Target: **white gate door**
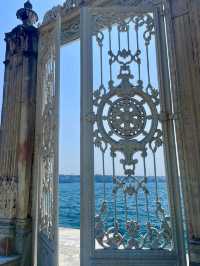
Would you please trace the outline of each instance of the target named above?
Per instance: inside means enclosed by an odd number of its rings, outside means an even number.
[[[108,7],[104,8],[90,7],[83,7],[81,11],[81,56],[82,78],[81,85],[81,130],[81,266],[98,266],[102,265],[125,266],[182,266],[186,265],[180,194],[173,122],[173,106],[171,102],[171,97],[167,50],[165,32],[165,19],[162,5],[143,7],[142,9],[131,7]]]
[[[36,202],[36,224],[35,228],[36,232],[35,247],[35,265],[40,266],[54,266],[58,265],[58,156],[59,104],[59,76],[60,24],[60,20],[59,18],[46,29],[41,28],[39,35],[38,62],[37,102],[36,113],[36,146],[34,170],[34,174],[36,182],[37,193]]]

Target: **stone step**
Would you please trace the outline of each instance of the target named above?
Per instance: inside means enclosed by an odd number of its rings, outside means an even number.
[[[0,265],[11,266],[19,266],[20,264],[20,257],[18,256],[10,256],[8,257],[0,256]]]

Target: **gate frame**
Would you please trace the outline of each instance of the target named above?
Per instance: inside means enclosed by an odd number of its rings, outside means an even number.
[[[186,266],[186,256],[184,240],[184,236],[179,179],[178,172],[174,128],[174,116],[171,99],[170,71],[168,63],[168,56],[166,42],[166,34],[164,22],[159,24],[160,19],[165,17],[162,8],[162,4],[158,4],[153,8],[156,24],[156,29],[158,36],[156,40],[158,71],[158,76],[160,88],[164,88],[160,92],[161,105],[163,118],[162,124],[165,139],[169,145],[165,145],[164,149],[166,173],[168,176],[168,188],[170,211],[173,221],[172,229],[173,233],[174,249],[172,252],[165,250],[148,250],[144,252],[143,250],[130,251],[122,250],[95,250],[94,215],[95,217],[94,205],[94,160],[93,123],[90,117],[93,112],[93,103],[92,99],[93,91],[93,69],[92,40],[89,7],[83,7],[81,11],[81,65],[82,69],[81,76],[81,151],[81,210],[83,210],[83,215],[81,215],[81,266],[105,265],[124,265],[123,263],[129,264],[149,266],[157,265],[169,266],[169,261],[174,266]],[[136,13],[151,12],[150,8],[145,9],[138,7],[131,7]],[[124,10],[130,11],[125,6]],[[148,263],[152,260],[152,264]],[[141,262],[141,257],[144,260]]]
[[[33,239],[33,266],[44,266],[40,264],[44,259],[47,265],[58,266],[58,246],[59,242],[58,235],[58,219],[59,209],[58,200],[59,166],[59,152],[58,148],[59,142],[59,109],[60,87],[60,37],[60,28],[61,22],[59,14],[48,28],[40,28],[39,35],[40,36],[38,47],[44,50],[44,46],[49,44],[51,40],[51,34],[54,38],[53,43],[54,47],[53,62],[55,65],[54,79],[51,85],[55,90],[55,94],[50,96],[54,100],[50,104],[54,112],[53,118],[55,119],[53,126],[53,133],[56,132],[53,136],[55,143],[52,144],[55,156],[53,156],[53,169],[51,173],[55,179],[52,180],[53,186],[52,199],[52,205],[54,212],[52,219],[53,223],[52,228],[54,235],[51,240],[43,231],[39,229],[40,224],[40,205],[42,197],[41,187],[42,165],[43,155],[41,151],[41,145],[44,137],[41,131],[43,127],[42,115],[44,114],[44,108],[49,104],[44,104],[43,98],[48,95],[42,92],[44,80],[41,79],[42,66],[43,66],[47,63],[38,61],[38,66],[36,98],[36,116],[35,139],[35,153],[33,165],[33,174],[34,178],[33,185],[35,193],[33,193],[33,213],[34,221],[33,228],[34,226]],[[44,40],[43,36],[48,35],[48,42],[42,43]],[[46,49],[42,55],[41,51],[41,58],[49,54]],[[46,208],[50,208],[50,206],[46,206]]]

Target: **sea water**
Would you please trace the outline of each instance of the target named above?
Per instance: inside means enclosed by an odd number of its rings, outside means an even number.
[[[80,229],[80,176],[60,176],[59,189],[59,225],[62,227]],[[156,205],[155,180],[153,177],[149,177],[147,187],[149,191],[149,204],[150,220],[154,225],[158,225],[159,221],[156,215]],[[158,177],[158,188],[159,198],[162,204],[162,208],[164,208],[166,212],[167,216],[169,212],[168,203],[168,197],[166,181],[164,177]],[[108,203],[110,213],[108,219],[108,223],[112,224],[114,215],[113,199],[112,188],[113,190],[112,177],[107,177],[106,188],[106,200]],[[99,209],[103,198],[103,177],[99,176],[95,176],[95,187],[96,209],[97,213]],[[139,217],[139,221],[144,227],[147,220],[146,202],[145,200],[144,193],[140,193],[138,196]],[[117,209],[118,221],[124,221],[125,217],[124,199],[124,195],[122,191],[118,193],[117,200]],[[136,207],[134,203],[134,197],[130,198],[128,203],[129,207],[128,213],[129,219],[135,219],[136,215]]]

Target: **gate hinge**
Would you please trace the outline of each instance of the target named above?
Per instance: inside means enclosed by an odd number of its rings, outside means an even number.
[[[91,113],[86,114],[85,119],[88,123],[90,123],[94,124],[96,120],[96,114],[95,116],[94,112],[89,112]]]
[[[164,17],[166,16],[166,10],[162,8],[161,11],[161,16]]]
[[[179,118],[180,113],[176,112],[173,113],[161,112],[159,118],[160,122],[173,121],[178,120]]]

